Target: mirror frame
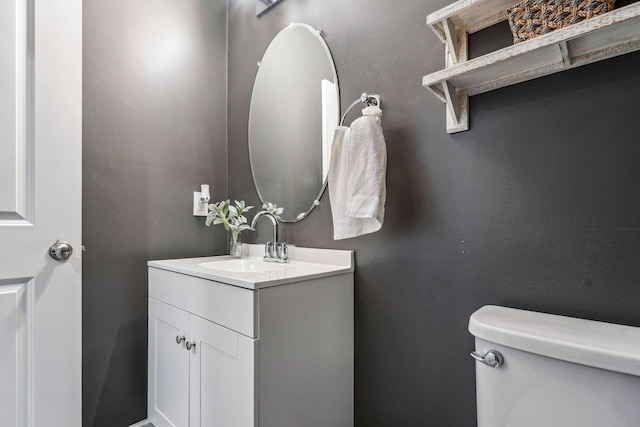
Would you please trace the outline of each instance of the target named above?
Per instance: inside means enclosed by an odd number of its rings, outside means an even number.
[[[266,13],[275,6],[283,1],[284,0],[255,0],[256,2],[256,17],[260,17]]]
[[[291,23],[276,34],[265,51],[266,53],[274,39],[284,31],[293,27],[303,27],[316,37],[322,46],[330,65],[336,88],[336,108],[335,127],[339,126],[341,109],[340,92],[340,87],[335,62],[328,45],[322,35],[322,31],[303,23]],[[320,200],[327,187],[328,181],[328,169],[325,177],[323,177],[322,184],[316,197],[310,201],[310,206],[306,211],[302,212],[294,219],[279,219],[280,222],[289,223],[294,223],[306,218],[315,207],[320,204]],[[251,136],[249,130],[249,126],[247,126],[247,139],[249,151],[249,157],[251,173],[254,186],[259,198],[263,204],[270,201],[264,199],[259,188],[254,171],[254,161],[251,155]],[[249,121],[251,117],[251,104],[253,100],[253,89],[249,112]],[[277,207],[283,207],[286,213],[287,206],[279,206]],[[263,61],[264,53],[260,61]]]

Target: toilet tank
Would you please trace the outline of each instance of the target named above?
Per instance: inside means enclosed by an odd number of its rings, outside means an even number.
[[[484,360],[493,361],[491,356],[497,353],[501,363],[495,367],[476,361],[477,427],[640,427],[640,328],[494,306],[484,306],[470,316],[469,330],[475,337],[475,354],[478,359],[492,351]]]

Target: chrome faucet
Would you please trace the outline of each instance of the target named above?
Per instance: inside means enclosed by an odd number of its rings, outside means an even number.
[[[288,247],[286,243],[279,243],[278,240],[279,233],[278,232],[278,220],[273,214],[265,210],[264,210],[257,213],[253,219],[251,225],[251,229],[255,232],[258,220],[263,217],[267,217],[273,225],[273,241],[265,243],[265,252],[263,260],[267,262],[279,262],[284,263],[289,262],[288,251]]]

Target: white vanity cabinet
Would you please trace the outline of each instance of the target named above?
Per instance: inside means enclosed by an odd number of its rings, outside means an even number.
[[[148,417],[155,427],[287,427],[340,427],[353,426],[353,270],[336,267],[335,271],[298,276],[292,273],[296,264],[286,267],[288,273],[233,273],[202,271],[196,266],[216,259],[215,257],[186,260],[154,261],[149,263],[149,392]],[[193,269],[184,267],[185,263],[194,263]]]
[[[253,410],[254,398],[253,381],[255,340],[150,297],[149,303],[150,337],[150,369],[153,373],[153,417],[155,427],[192,426],[253,426]]]

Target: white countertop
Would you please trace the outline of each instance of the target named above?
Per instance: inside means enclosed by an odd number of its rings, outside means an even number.
[[[264,251],[264,245],[243,244],[243,249],[246,256],[240,259],[248,263],[264,263],[268,271],[230,271],[215,268],[215,263],[233,259],[228,256],[205,257],[149,261],[147,266],[151,267],[224,283],[249,289],[256,289],[340,274],[350,273],[354,271],[354,251],[342,250],[289,247],[290,262],[281,264],[264,262],[262,258]]]

